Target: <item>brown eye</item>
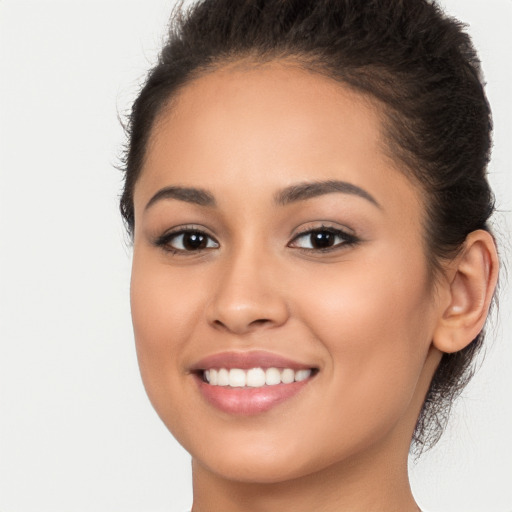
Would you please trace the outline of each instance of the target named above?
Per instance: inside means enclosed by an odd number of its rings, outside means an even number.
[[[321,249],[332,247],[336,242],[336,237],[333,233],[326,231],[322,231],[318,232],[314,232],[309,235],[310,240],[310,244],[312,248]]]
[[[202,231],[194,230],[182,230],[177,232],[165,234],[156,241],[156,245],[160,246],[169,251],[174,252],[192,252],[219,247],[219,244],[211,237]]]
[[[296,247],[312,251],[325,251],[331,249],[335,249],[342,246],[354,244],[359,240],[354,236],[337,229],[331,228],[322,228],[307,231],[297,236],[290,244],[291,247]]]
[[[190,251],[207,248],[208,237],[200,233],[186,233],[182,235],[182,244],[184,249]]]

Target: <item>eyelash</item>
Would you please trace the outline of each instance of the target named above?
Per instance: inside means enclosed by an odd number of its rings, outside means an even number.
[[[305,230],[296,235],[288,245],[289,247],[293,247],[293,243],[300,239],[308,236],[311,237],[316,234],[324,234],[326,233],[342,240],[342,241],[328,247],[320,248],[314,248],[296,247],[299,249],[308,253],[325,253],[339,250],[343,247],[348,247],[356,245],[360,241],[357,237],[342,230],[331,226],[323,226]],[[310,237],[310,242],[312,241]]]
[[[289,242],[288,247],[296,248],[307,253],[325,253],[339,250],[343,247],[348,247],[356,245],[360,240],[355,236],[337,228],[323,225],[319,227],[305,230],[299,233]],[[165,233],[156,239],[154,243],[155,245],[172,254],[191,255],[219,247],[219,243],[211,235],[200,229],[193,227],[183,227]],[[299,240],[308,236],[311,237],[316,234],[327,234],[342,240],[334,245],[322,248],[308,247],[299,247],[292,245]],[[184,235],[205,237],[207,246],[189,250],[174,247],[170,244],[179,237]],[[208,245],[213,242],[214,246]]]
[[[156,246],[162,248],[163,250],[172,254],[190,255],[214,248],[218,248],[219,244],[213,237],[204,231],[195,227],[182,227],[165,233],[156,239],[154,243]],[[211,242],[217,245],[214,247],[207,247],[199,248],[194,250],[180,249],[172,246],[171,242],[179,237],[185,235],[190,235],[188,236],[196,235],[207,239],[207,245]]]

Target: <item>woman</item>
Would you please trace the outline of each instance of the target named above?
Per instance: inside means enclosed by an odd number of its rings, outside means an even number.
[[[134,242],[131,296],[134,328],[141,374],[150,400],[167,427],[193,457],[194,511],[418,511],[407,477],[407,456],[411,443],[419,451],[437,442],[450,405],[470,377],[472,360],[482,342],[484,326],[497,282],[498,256],[488,222],[493,210],[493,197],[485,177],[490,145],[491,118],[474,49],[458,23],[445,17],[435,4],[422,0],[384,1],[324,0],[308,2],[207,0],[176,16],[170,38],[133,107],[121,209]]]

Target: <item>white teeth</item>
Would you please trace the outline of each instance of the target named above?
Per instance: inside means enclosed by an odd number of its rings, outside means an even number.
[[[282,383],[287,384],[294,382],[295,378],[295,373],[293,369],[292,369],[287,368],[282,371],[281,375],[281,379]]]
[[[266,382],[265,371],[261,368],[254,368],[249,370],[248,369],[246,378],[247,382],[247,386],[252,387],[260,387],[264,386]]]
[[[229,385],[232,387],[245,387],[246,385],[246,373],[244,370],[240,369],[230,369],[229,372]]]
[[[218,370],[218,380],[217,385],[222,386],[228,386],[229,384],[229,373],[227,369],[223,368],[222,368]]]
[[[268,368],[265,373],[265,377],[266,385],[273,386],[271,385],[276,385],[281,383],[281,372],[276,368]]]
[[[311,376],[312,370],[308,369],[294,370],[290,368],[280,369],[272,367],[267,369],[259,368],[254,368],[247,370],[236,368],[227,369],[225,368],[204,370],[204,377],[205,381],[214,386],[247,387],[258,388],[266,385],[271,386],[281,384],[289,384],[296,382],[304,381]]]
[[[299,382],[307,379],[311,374],[311,370],[309,369],[305,370],[300,370],[295,373],[295,381]]]

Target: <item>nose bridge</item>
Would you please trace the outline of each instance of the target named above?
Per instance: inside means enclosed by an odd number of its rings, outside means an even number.
[[[240,334],[259,328],[280,325],[285,322],[288,316],[288,310],[285,298],[279,289],[277,280],[278,270],[277,258],[261,244],[257,244],[253,239],[234,247],[223,257],[219,270],[219,274],[208,310],[208,319],[211,324],[217,327],[221,327],[235,333]]]

